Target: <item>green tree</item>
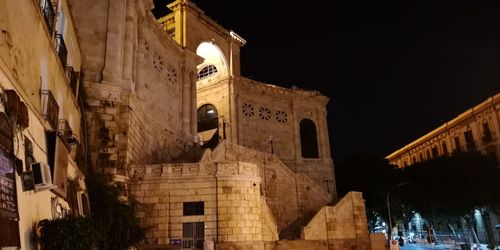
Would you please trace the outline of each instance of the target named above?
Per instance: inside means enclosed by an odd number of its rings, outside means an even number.
[[[89,249],[112,250],[121,250],[128,249],[132,246],[136,246],[141,242],[145,235],[145,229],[140,226],[138,221],[131,206],[120,199],[120,194],[122,190],[115,186],[109,185],[106,177],[102,175],[90,173],[86,178],[87,189],[89,193],[91,212],[90,217],[73,217],[51,220],[43,220],[40,224],[40,228],[41,234],[40,241],[42,249],[47,250],[67,250],[78,249],[85,250]]]
[[[494,207],[500,205],[500,196],[497,191],[500,180],[500,171],[493,160],[490,157],[483,155],[479,152],[472,152],[468,153],[457,153],[450,156],[445,156],[433,159],[420,163],[414,164],[402,170],[405,177],[411,184],[404,187],[406,196],[405,203],[420,212],[424,217],[431,218],[436,218],[444,216],[461,217],[465,219],[471,229],[473,229],[474,219],[473,213],[475,209],[486,207]],[[487,233],[492,234],[491,230]]]
[[[69,217],[65,218],[52,220],[42,220],[39,225],[41,234],[40,239],[40,243],[43,250],[68,250],[72,249],[79,250],[84,250],[93,249],[96,245],[96,240],[98,237],[97,233],[91,220],[83,217]]]
[[[463,216],[468,214],[475,209],[481,207],[500,204],[500,196],[497,192],[500,181],[500,174],[499,170],[490,158],[477,152],[470,153],[461,153],[432,159],[421,163],[415,164],[403,169],[405,178],[409,180],[410,184],[405,187],[407,196],[406,201],[424,215],[429,216],[437,216],[448,215]]]
[[[98,249],[109,250],[115,250],[127,249],[132,246],[138,245],[145,236],[145,229],[141,227],[130,204],[126,203],[119,198],[122,191],[118,186],[109,185],[108,179],[102,175],[93,173],[86,177],[86,182],[89,193],[90,205],[92,215],[91,217],[94,223],[96,230],[100,233],[97,242]]]

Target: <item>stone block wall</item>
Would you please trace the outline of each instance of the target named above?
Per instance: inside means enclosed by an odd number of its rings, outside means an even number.
[[[259,175],[262,179],[261,186],[266,197],[266,201],[276,220],[279,230],[283,229],[301,217],[309,213],[314,213],[331,201],[331,196],[327,192],[308,177],[301,174],[297,174],[290,169],[274,155],[268,154],[242,146],[223,142],[213,152],[213,158],[217,161],[234,161],[251,162],[259,166]]]
[[[370,241],[366,216],[364,201],[360,192],[350,192],[344,197],[334,206],[327,206],[322,208],[315,216],[306,227],[303,227],[302,238],[306,240],[317,240],[328,239],[332,241],[332,244],[337,245],[332,249],[348,249],[352,246],[357,247],[357,249],[370,249]]]
[[[217,182],[218,190],[219,236],[219,242],[234,241],[262,241],[262,223],[261,218],[262,214],[261,203],[261,199],[259,187],[260,183],[254,182],[235,180],[221,180]]]
[[[258,168],[255,164],[242,162],[213,165],[203,162],[199,164],[136,165],[132,169],[133,180],[129,185],[129,190],[132,198],[137,202],[136,211],[142,225],[150,228],[146,241],[147,245],[157,245],[164,246],[169,245],[171,240],[182,239],[182,223],[191,222],[204,222],[204,239],[219,242],[263,241],[263,239],[276,239],[277,232],[272,215],[263,202],[260,191],[260,179],[258,175]],[[204,201],[204,215],[184,216],[183,211],[183,202],[195,202]]]
[[[166,162],[181,152],[187,142],[192,140],[192,135],[195,129],[195,80],[192,76],[200,59],[193,52],[185,51],[161,29],[150,12],[149,4],[144,1],[130,1],[126,2],[113,0],[105,2],[92,0],[88,2],[71,1],[78,30],[79,39],[85,52],[82,64],[82,69],[87,108],[87,123],[90,149],[92,161],[97,169],[104,169],[106,173],[126,176],[127,164],[146,164]],[[111,51],[105,48],[116,48]]]
[[[177,239],[182,239],[182,223],[189,222],[205,222],[205,240],[214,240],[216,237],[216,218],[217,214],[216,205],[216,184],[214,176],[210,176],[205,174],[199,174],[198,169],[200,168],[198,164],[170,165],[166,164],[163,165],[134,166],[136,178],[129,185],[130,196],[137,201],[136,212],[141,224],[149,228],[146,240],[146,245],[170,245],[170,240]],[[196,202],[198,201],[204,201],[204,215],[183,216],[183,202]],[[185,167],[184,172],[181,168]]]

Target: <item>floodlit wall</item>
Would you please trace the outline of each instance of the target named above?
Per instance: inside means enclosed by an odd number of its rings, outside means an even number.
[[[309,224],[303,228],[302,239],[307,240],[319,240],[328,239],[330,245],[335,249],[349,249],[353,246],[359,249],[370,249],[370,240],[368,230],[364,201],[360,192],[350,192],[345,196],[334,206],[326,206],[319,210]]]
[[[36,249],[36,244],[33,240],[34,231],[40,220],[58,218],[69,214],[82,215],[87,210],[84,177],[76,162],[82,148],[77,145],[83,141],[81,125],[81,113],[79,107],[79,73],[81,69],[81,54],[71,9],[67,1],[45,1],[19,1],[9,0],[0,2],[0,83],[2,100],[0,117],[7,115],[12,133],[9,140],[14,143],[11,149],[2,144],[2,170],[13,169],[12,186],[7,178],[2,177],[1,200],[3,210],[7,203],[17,202],[17,207],[9,207],[19,215],[17,220],[10,219],[2,209],[2,232],[0,238],[0,247],[16,245],[23,249]],[[45,180],[46,185],[34,185],[32,164],[38,162],[50,166],[43,172],[52,176],[52,181]],[[9,237],[18,237],[18,243],[7,242]],[[75,188],[68,189],[69,181],[74,181]],[[14,192],[10,193],[8,186],[15,187]],[[50,142],[46,132],[50,132],[52,136]],[[2,122],[2,134],[6,124]],[[19,98],[16,105],[11,102]],[[7,196],[14,198],[8,201]],[[4,154],[10,150],[10,154]]]

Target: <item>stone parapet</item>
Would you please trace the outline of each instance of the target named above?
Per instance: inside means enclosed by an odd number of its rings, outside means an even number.
[[[354,246],[358,249],[369,249],[370,245],[370,241],[364,203],[364,201],[360,192],[350,192],[344,197],[334,206],[326,206],[319,210],[310,222],[303,228],[302,235],[302,239],[307,240],[322,240],[326,239],[333,240],[334,244],[340,245],[332,249],[349,249],[349,247]]]

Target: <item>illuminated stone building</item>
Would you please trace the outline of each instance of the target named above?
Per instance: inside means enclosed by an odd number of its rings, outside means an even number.
[[[444,155],[449,155],[455,151],[479,151],[491,157],[500,163],[500,92],[472,108],[466,111],[423,136],[395,151],[386,157],[391,163],[401,168],[415,163],[424,161]]]
[[[57,218],[69,215],[81,216],[88,212],[88,206],[84,180],[79,159],[82,137],[82,115],[79,94],[79,74],[82,56],[71,11],[67,1],[31,0],[22,1],[8,0],[0,2],[0,198],[0,249],[37,249],[33,230],[41,220]]]
[[[327,97],[316,91],[279,87],[242,77],[240,73],[240,48],[247,42],[234,32],[223,28],[204,14],[202,10],[186,0],[178,0],[168,5],[172,12],[158,20],[152,15],[153,0],[88,0],[84,1],[70,0],[72,7],[82,53],[83,91],[85,95],[85,120],[87,125],[90,159],[95,169],[111,176],[114,183],[125,188],[127,197],[136,202],[136,210],[142,224],[150,228],[143,248],[159,248],[201,247],[205,244],[216,243],[218,248],[231,247],[250,247],[261,250],[270,245],[289,244],[288,248],[301,249],[303,244],[313,244],[315,249],[339,248],[344,249],[356,246],[360,249],[368,249],[369,241],[364,204],[360,193],[352,193],[337,201],[333,163],[331,156],[326,118]],[[302,239],[291,243],[280,243],[278,239]],[[328,206],[335,199],[336,205]]]
[[[390,154],[386,158],[392,164],[402,168],[409,165],[445,155],[450,155],[454,152],[458,151],[463,152],[478,151],[490,157],[499,165],[500,161],[500,92],[485,100],[481,103],[467,110],[451,120],[445,123],[423,136]],[[482,221],[481,214],[476,210],[478,234],[479,240],[486,242],[487,233]],[[498,208],[495,212],[488,212],[492,225],[500,224]],[[494,237],[498,245],[500,239],[500,232],[493,230]],[[423,231],[421,227],[417,231]]]

